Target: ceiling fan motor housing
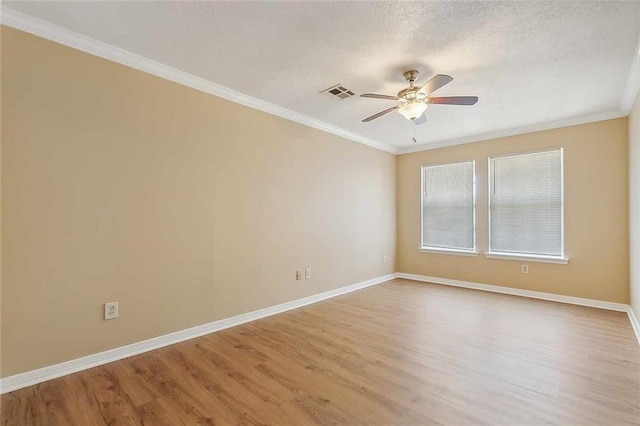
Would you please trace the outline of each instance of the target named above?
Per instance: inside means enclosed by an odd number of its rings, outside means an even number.
[[[400,91],[397,95],[400,100],[405,103],[420,102],[426,98],[426,94],[419,92],[420,87],[411,86],[407,88]]]

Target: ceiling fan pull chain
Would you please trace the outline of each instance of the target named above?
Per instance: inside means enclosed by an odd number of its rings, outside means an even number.
[[[417,143],[416,134],[416,130],[417,126],[416,125],[415,120],[412,120],[413,126],[413,135],[412,139],[414,143]]]

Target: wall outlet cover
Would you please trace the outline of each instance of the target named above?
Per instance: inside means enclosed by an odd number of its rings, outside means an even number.
[[[111,302],[105,303],[104,308],[104,319],[107,320],[114,319],[118,318],[119,312],[118,306],[118,302],[117,301],[115,302]]]

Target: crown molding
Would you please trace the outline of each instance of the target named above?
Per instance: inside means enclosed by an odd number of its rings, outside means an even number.
[[[455,139],[440,141],[402,148],[398,148],[358,134],[265,101],[250,96],[128,51],[83,35],[0,5],[0,23],[73,48],[197,90],[209,94],[317,129],[393,154],[405,154],[529,133],[624,117],[629,114],[640,88],[640,39],[637,48],[619,110],[520,127]]]
[[[578,125],[624,117],[629,114],[622,111],[616,110],[607,112],[578,117],[526,126],[509,129],[456,139],[436,142],[398,149],[398,154],[405,154],[435,149],[458,145],[484,141],[512,136]]]
[[[230,101],[302,124],[314,128],[390,153],[397,154],[396,148],[291,110],[247,95],[188,73],[117,47],[86,36],[3,6],[0,6],[0,23],[73,48],[174,82]]]
[[[639,37],[635,52],[634,59],[632,63],[627,82],[621,101],[620,108],[627,116],[630,113],[640,89],[640,37]]]

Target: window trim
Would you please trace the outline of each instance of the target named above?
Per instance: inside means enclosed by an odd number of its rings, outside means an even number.
[[[566,257],[562,256],[547,256],[543,255],[521,254],[517,253],[497,252],[492,252],[488,251],[483,254],[487,258],[508,260],[527,261],[544,263],[563,264],[568,264],[570,259]]]
[[[471,160],[450,162],[425,165],[421,165],[420,172],[421,185],[420,188],[420,247],[418,247],[419,252],[442,254],[478,256],[477,245],[477,219],[476,208],[477,202],[476,185],[477,181],[476,174],[476,159]],[[473,241],[473,246],[470,250],[448,248],[444,247],[430,246],[425,245],[423,240],[424,236],[424,183],[424,168],[459,164],[472,163],[472,201],[473,223],[472,227]]]
[[[440,254],[455,255],[475,257],[479,256],[479,252],[474,250],[450,249],[431,247],[425,246],[427,247],[418,247],[418,251],[423,253]]]
[[[514,154],[505,154],[494,156],[489,156],[487,160],[487,200],[488,248],[484,255],[488,258],[535,261],[542,262],[567,264],[570,258],[566,257],[565,246],[565,196],[564,161],[564,147],[555,147],[546,149]],[[561,244],[561,254],[558,256],[533,254],[529,253],[507,252],[492,251],[491,240],[491,216],[492,172],[491,161],[494,159],[519,156],[549,152],[560,151],[560,172],[561,186],[560,190],[561,200],[561,234],[560,238]]]

